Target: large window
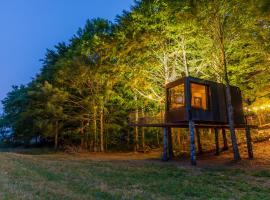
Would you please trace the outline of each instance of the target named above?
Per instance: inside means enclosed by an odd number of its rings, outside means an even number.
[[[185,100],[184,93],[184,84],[181,84],[169,89],[169,99],[168,97],[169,110],[176,109],[182,107],[184,107]]]
[[[191,83],[191,106],[194,108],[202,109],[207,110],[208,108],[208,87],[205,85],[193,83]]]

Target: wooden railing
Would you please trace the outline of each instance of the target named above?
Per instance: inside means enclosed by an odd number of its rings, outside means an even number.
[[[164,112],[162,111],[160,112],[147,112],[143,113],[139,112],[134,112],[130,113],[129,118],[129,122],[130,124],[147,125],[156,124],[160,124],[164,123]]]
[[[259,113],[253,114],[251,115],[247,115],[246,117],[248,126],[249,125],[255,125],[259,127],[257,128],[270,128],[270,112],[261,112]]]

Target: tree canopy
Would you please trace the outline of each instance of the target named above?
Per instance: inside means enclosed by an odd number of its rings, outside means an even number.
[[[2,131],[7,127],[11,128],[11,141],[26,144],[34,137],[42,137],[46,142],[55,146],[73,144],[92,151],[102,151],[122,148],[127,149],[131,148],[130,144],[138,142],[135,136],[131,138],[133,131],[128,125],[128,114],[133,111],[139,112],[150,111],[157,112],[162,109],[164,98],[164,84],[187,75],[224,82],[226,82],[223,69],[225,58],[229,83],[241,87],[245,104],[249,105],[261,100],[270,101],[270,6],[269,1],[239,0],[235,1],[171,0],[143,0],[136,1],[130,12],[124,12],[117,17],[116,24],[104,19],[95,19],[87,20],[85,26],[79,29],[75,35],[66,43],[58,43],[54,49],[48,49],[42,61],[40,73],[27,85],[15,86],[3,101],[4,113],[0,121]],[[149,138],[150,143],[155,143],[156,139],[154,135]]]

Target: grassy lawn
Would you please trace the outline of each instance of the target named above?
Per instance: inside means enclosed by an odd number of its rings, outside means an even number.
[[[132,159],[111,159],[106,158],[103,160],[91,159],[91,155],[86,156],[76,155],[54,154],[31,155],[12,152],[0,152],[0,199],[66,199],[145,199],[246,199],[270,199],[270,169],[268,165],[261,168],[256,168],[251,170],[236,166],[217,166],[191,167],[188,165],[180,165],[177,161],[165,163],[161,162],[157,159],[142,159],[138,160]]]

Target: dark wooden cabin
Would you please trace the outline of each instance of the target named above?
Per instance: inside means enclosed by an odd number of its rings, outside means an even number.
[[[167,160],[172,157],[171,128],[189,128],[190,144],[190,153],[192,165],[196,165],[196,158],[195,131],[198,138],[200,138],[200,128],[205,128],[214,129],[216,148],[216,155],[219,155],[219,144],[218,140],[219,130],[222,130],[222,132],[224,143],[224,149],[228,149],[227,138],[226,140],[225,130],[230,128],[228,120],[228,116],[226,102],[226,87],[224,84],[192,77],[185,77],[178,80],[171,82],[166,85],[166,107],[164,119],[160,120],[153,120],[144,116],[145,117],[140,118],[137,116],[131,125],[133,126],[148,127],[163,127],[163,160]],[[245,129],[248,154],[249,158],[253,158],[252,144],[251,140],[250,131],[251,126],[246,124],[242,102],[241,92],[239,88],[234,86],[230,86],[232,104],[234,112],[234,128],[241,129]],[[202,152],[201,147],[200,140],[198,139],[197,138],[198,150]],[[233,148],[235,158],[239,159],[241,155],[237,156],[237,150]]]
[[[223,84],[211,81],[190,77],[186,77],[167,84],[166,87],[167,98],[166,99],[166,114],[165,119],[166,123],[179,123],[188,122],[190,116],[195,123],[220,124],[228,124],[227,114],[226,97],[226,86]],[[245,120],[243,110],[241,92],[239,88],[231,85],[232,106],[233,104],[235,125],[245,124]]]

